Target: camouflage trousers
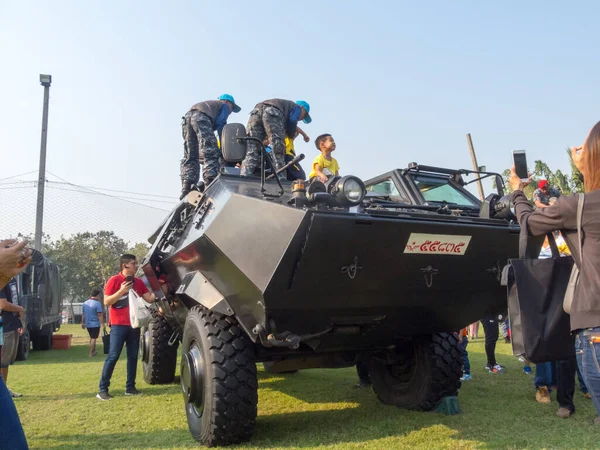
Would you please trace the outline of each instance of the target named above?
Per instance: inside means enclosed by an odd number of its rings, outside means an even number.
[[[180,163],[182,183],[197,184],[199,180],[200,168],[200,164],[202,164],[202,179],[207,186],[218,175],[222,160],[221,152],[219,150],[211,119],[207,116],[197,111],[189,111],[184,117],[182,123],[182,134],[184,142],[184,156]]]
[[[277,169],[285,165],[285,118],[280,110],[274,107],[265,105],[261,105],[251,111],[249,120],[247,126],[247,135],[262,140],[268,138],[272,148],[272,154],[275,160]],[[248,142],[248,148],[246,157],[242,163],[241,170],[241,175],[252,175],[260,165],[261,155],[261,150],[258,144],[254,142]]]

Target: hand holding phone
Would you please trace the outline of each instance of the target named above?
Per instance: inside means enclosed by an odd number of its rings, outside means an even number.
[[[525,150],[513,150],[513,164],[515,168],[516,175],[517,175],[523,183],[529,181],[529,173],[528,175],[526,156]]]
[[[125,280],[126,280],[127,283],[132,283],[134,280],[134,276],[127,276]]]

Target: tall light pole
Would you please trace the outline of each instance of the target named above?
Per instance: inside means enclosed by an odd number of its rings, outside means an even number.
[[[43,218],[44,196],[46,165],[46,149],[47,137],[48,119],[49,97],[49,90],[52,79],[51,75],[40,74],[40,82],[44,89],[43,113],[42,122],[40,157],[38,180],[37,193],[36,221],[35,238],[34,248],[39,251],[40,249],[41,251]]]

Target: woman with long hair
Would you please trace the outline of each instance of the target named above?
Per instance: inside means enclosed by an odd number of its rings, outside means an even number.
[[[576,335],[576,356],[578,365],[599,416],[595,418],[595,423],[600,425],[600,121],[592,128],[582,147],[573,147],[571,151],[573,162],[582,174],[584,181],[584,204],[582,220],[582,255],[579,251],[577,227],[577,215],[578,195],[561,196],[555,204],[542,209],[533,210],[522,190],[527,183],[523,183],[512,168],[509,183],[513,191],[512,196],[516,215],[521,226],[527,225],[529,234],[533,236],[540,236],[559,229],[565,238],[580,272],[578,283],[570,310],[571,331]],[[568,417],[573,411],[563,417]]]

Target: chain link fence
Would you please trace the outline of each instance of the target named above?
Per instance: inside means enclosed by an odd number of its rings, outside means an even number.
[[[113,231],[116,235],[133,246],[139,242],[147,243],[147,239],[156,229],[177,202],[177,198],[79,186],[50,175],[45,187],[43,230],[46,239],[53,240],[83,232]],[[32,172],[23,175],[0,180],[0,203],[2,210],[0,217],[0,239],[24,235],[33,235],[35,231],[37,192],[37,173]]]

